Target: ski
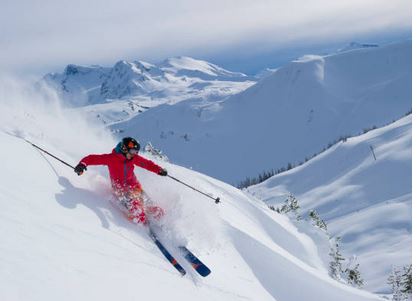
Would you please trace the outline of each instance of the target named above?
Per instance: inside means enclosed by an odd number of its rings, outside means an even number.
[[[204,277],[208,276],[211,272],[211,270],[202,262],[189,250],[184,246],[180,246],[179,248],[181,252],[184,257],[190,264],[197,273]]]
[[[187,260],[195,271],[203,277],[208,276],[212,271],[202,262],[189,250],[184,246],[180,246],[179,249],[184,258]],[[148,231],[149,236],[164,256],[179,273],[183,276],[186,274],[186,270],[185,270],[160,241],[157,236],[152,230],[149,224],[147,224],[149,232]],[[110,201],[111,204],[121,211],[126,218],[127,218],[126,212],[121,207],[116,207],[116,204],[114,202]]]
[[[149,235],[152,240],[156,245],[161,252],[165,257],[178,272],[183,276],[186,274],[186,271],[170,253],[159,240],[155,234],[150,230]]]

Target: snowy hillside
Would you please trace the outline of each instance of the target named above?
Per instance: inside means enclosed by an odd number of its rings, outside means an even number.
[[[357,255],[365,282],[365,288],[374,292],[385,293],[389,291],[387,280],[393,266],[403,266],[411,264],[411,225],[412,221],[411,212],[412,187],[411,182],[411,123],[412,119],[411,114],[390,125],[347,140],[339,143],[305,164],[289,171],[275,176],[260,184],[249,188],[249,192],[271,205],[281,203],[290,192],[298,199],[303,215],[315,209],[327,223],[329,232],[342,237],[342,252],[350,256]]]
[[[169,106],[159,106],[127,121],[111,126],[115,130],[121,130],[125,134],[133,135],[144,141],[149,141],[169,155],[172,161],[234,184],[246,178],[255,176],[264,171],[300,162],[318,152],[331,143],[346,135],[357,135],[367,128],[378,127],[402,116],[411,110],[411,41],[406,41],[381,47],[360,49],[325,56],[307,55],[280,68],[276,72],[240,93],[223,100],[209,102],[198,100],[192,100]]]
[[[328,275],[325,260],[326,254],[318,253],[327,247],[324,241],[304,234],[286,217],[269,210],[264,203],[229,185],[199,173],[169,163],[159,162],[173,175],[205,191],[221,198],[221,203],[217,205],[207,198],[169,179],[138,169],[137,174],[149,195],[168,212],[159,225],[165,231],[160,233],[161,238],[172,251],[177,244],[185,244],[213,270],[207,278],[200,278],[183,260],[179,259],[188,272],[185,277],[181,277],[164,258],[142,228],[131,224],[108,202],[111,197],[106,168],[90,167],[84,175],[79,177],[68,167],[40,152],[16,135],[30,139],[73,165],[85,154],[107,152],[117,142],[99,126],[81,120],[77,112],[62,109],[51,94],[37,95],[17,88],[3,90],[0,133],[1,152],[3,170],[0,183],[0,232],[2,239],[0,246],[0,299],[13,301],[60,300],[186,300],[268,300],[345,301],[380,300],[377,296],[344,285],[331,279]]]

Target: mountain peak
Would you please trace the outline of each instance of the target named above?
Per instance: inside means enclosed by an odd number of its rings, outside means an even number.
[[[215,84],[219,81],[228,81],[231,88],[228,93],[221,87],[216,89],[215,97],[226,94],[230,94],[237,85],[242,89],[248,86],[253,79],[241,73],[228,71],[214,64],[186,56],[169,58],[157,65],[138,60],[131,61],[125,60],[119,60],[110,68],[95,66],[86,67],[70,64],[66,67],[63,73],[49,74],[44,77],[46,81],[59,90],[66,98],[71,98],[70,102],[74,103],[73,99],[85,99],[90,103],[97,103],[107,99],[115,99],[129,97],[135,97],[139,95],[149,95],[153,98],[167,97],[167,95],[178,96],[183,99],[183,95],[209,95],[213,90],[213,86],[222,86],[223,83]],[[207,82],[202,85],[209,87],[207,91],[195,88],[202,82]],[[78,101],[74,102],[79,105]]]
[[[100,70],[105,68],[102,67],[97,65],[85,66],[78,65],[74,64],[69,64],[65,67],[64,71],[64,75],[69,76],[71,76],[79,74],[86,74],[90,72],[96,70]]]
[[[79,71],[78,72],[78,67],[76,65],[70,64],[65,68],[64,73],[67,75],[73,75],[78,73]]]
[[[231,80],[236,81],[249,80],[248,76],[242,73],[229,71],[220,67],[220,66],[201,60],[186,56],[180,56],[176,57],[170,58],[162,62],[159,66],[162,70],[168,73],[174,74],[178,76],[197,77],[206,80]]]
[[[219,67],[202,60],[198,60],[190,57],[184,56],[179,56],[177,57],[169,58],[162,62],[160,67],[166,69],[171,69],[171,71],[176,71],[175,73],[181,70],[187,70],[198,71],[209,74],[214,76],[216,75],[213,69],[223,69]]]

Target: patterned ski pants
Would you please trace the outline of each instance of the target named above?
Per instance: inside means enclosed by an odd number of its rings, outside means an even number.
[[[128,218],[135,223],[148,224],[148,217],[158,220],[165,214],[164,210],[161,207],[152,205],[150,199],[146,193],[139,187],[134,187],[126,191],[127,190],[115,190],[115,194],[121,203],[128,211]]]

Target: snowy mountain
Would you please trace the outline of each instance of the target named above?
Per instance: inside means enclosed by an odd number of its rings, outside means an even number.
[[[236,89],[240,90],[246,88],[253,83],[253,79],[241,73],[232,72],[210,63],[188,57],[179,57],[166,60],[156,65],[141,61],[119,61],[111,69],[97,66],[86,67],[73,65],[68,65],[63,73],[52,73],[45,76],[43,80],[58,90],[61,96],[71,104],[76,106],[103,103],[112,99],[127,99],[164,100],[171,103],[185,99],[202,97],[206,98],[227,96]]]
[[[153,91],[162,89],[161,80],[163,73],[153,65],[137,61],[134,62],[118,61],[109,73],[105,81],[101,85],[100,96],[105,99],[119,99],[127,96],[142,95]]]
[[[207,278],[200,278],[181,257],[177,258],[188,272],[183,278],[170,265],[147,235],[144,228],[130,224],[118,210],[110,204],[111,194],[105,168],[92,167],[80,178],[71,169],[40,151],[19,137],[28,139],[71,164],[76,164],[81,157],[89,153],[109,152],[116,142],[104,128],[85,122],[76,111],[61,108],[52,97],[30,93],[14,93],[8,88],[4,96],[0,121],[0,143],[7,146],[0,149],[1,158],[14,158],[3,161],[3,170],[0,183],[0,232],[2,239],[0,246],[0,299],[17,301],[58,300],[181,300],[265,300],[348,301],[383,300],[376,295],[347,286],[330,278],[327,269],[327,258],[328,242],[317,234],[312,236],[303,232],[285,216],[276,214],[261,201],[227,184],[191,170],[169,163],[156,161],[168,169],[169,173],[204,191],[221,198],[221,203],[217,205],[211,200],[178,183],[137,168],[137,175],[151,198],[166,210],[166,215],[158,224],[157,231],[161,238],[175,255],[176,245],[184,244],[213,270]]]
[[[68,103],[77,106],[81,106],[100,97],[101,88],[101,84],[107,77],[111,69],[99,66],[89,66],[89,67],[70,64],[67,66],[62,74],[54,73],[48,74],[42,79],[53,87],[66,99]]]
[[[376,293],[386,293],[390,291],[387,280],[392,268],[411,264],[412,219],[411,212],[412,189],[411,178],[411,163],[412,119],[411,114],[392,124],[340,142],[308,162],[287,172],[275,176],[262,183],[249,188],[249,192],[272,206],[283,202],[289,193],[294,194],[299,202],[302,214],[307,215],[310,210],[316,210],[325,221],[332,236],[342,236],[343,251],[349,256],[357,256],[365,283],[365,288]]]
[[[356,135],[368,128],[379,127],[401,117],[411,110],[411,41],[406,41],[381,47],[360,49],[325,56],[307,55],[280,68],[276,72],[240,93],[218,101],[207,101],[195,99],[171,105],[161,105],[128,120],[111,126],[112,130],[121,131],[122,135],[130,135],[138,137],[142,141],[151,141],[153,145],[166,153],[173,162],[186,166],[231,183],[236,184],[248,176],[255,176],[263,171],[298,163],[319,152],[329,144],[345,136]]]

